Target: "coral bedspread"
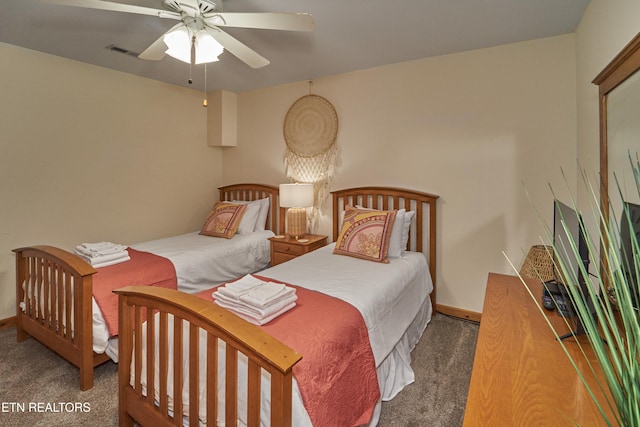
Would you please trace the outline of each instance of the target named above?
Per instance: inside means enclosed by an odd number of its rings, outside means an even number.
[[[359,311],[349,304],[335,297],[289,284],[285,284],[295,288],[298,297],[295,307],[267,324],[260,327],[302,355],[302,359],[293,370],[305,407],[314,426],[355,426],[367,423],[371,418],[375,405],[380,398],[380,392],[373,353],[370,344],[366,325]],[[202,298],[213,301],[211,290],[197,294]],[[275,280],[255,275],[264,282]]]
[[[109,337],[118,336],[118,297],[111,291],[126,286],[153,286],[177,289],[176,271],[172,262],[163,257],[149,253],[128,248],[130,260],[110,266],[99,268],[93,278],[93,295],[109,330]]]

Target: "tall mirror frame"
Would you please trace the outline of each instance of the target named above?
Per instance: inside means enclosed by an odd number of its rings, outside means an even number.
[[[609,126],[613,119],[613,115],[610,116],[610,108],[609,101],[616,90],[626,90],[625,82],[630,82],[640,77],[640,73],[632,79],[631,78],[640,68],[640,33],[638,33],[623,49],[595,78],[592,83],[599,86],[600,148],[600,205],[603,221],[602,228],[608,224],[611,210],[611,200],[612,188],[616,188],[616,183],[610,181],[610,172],[615,172],[615,168],[629,165],[628,160],[626,165],[609,165],[612,158],[610,154],[615,142],[611,140]],[[601,268],[606,268],[606,259],[603,248],[601,248]],[[640,133],[636,138],[640,147]],[[640,112],[640,100],[636,106]],[[620,92],[615,92],[617,98]]]

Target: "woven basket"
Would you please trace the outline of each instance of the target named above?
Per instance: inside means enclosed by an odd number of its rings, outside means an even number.
[[[553,247],[542,245],[534,245],[531,248],[519,272],[522,277],[527,278],[540,279],[544,281],[555,279],[552,255],[553,257]]]

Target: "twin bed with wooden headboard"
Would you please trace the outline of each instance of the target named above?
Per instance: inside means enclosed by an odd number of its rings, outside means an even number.
[[[381,400],[390,400],[413,379],[410,354],[431,318],[435,304],[436,232],[436,196],[416,191],[382,187],[366,187],[333,192],[333,243],[287,262],[255,273],[254,277],[296,288],[298,301],[295,307],[265,325],[253,325],[214,303],[211,289],[195,295],[165,288],[129,286],[113,291],[119,296],[119,415],[121,425],[179,425],[188,424],[300,426],[377,424]],[[385,242],[388,258],[376,260],[367,252],[350,253],[351,247],[367,237],[349,236],[355,223],[363,224],[377,216],[386,218],[390,238]],[[54,250],[46,251],[56,258],[33,262],[29,250],[20,250],[18,264],[18,289],[29,278],[19,271],[31,264],[66,265],[64,275],[73,277],[74,298],[87,298],[82,292],[74,294],[91,276],[81,264]],[[41,320],[28,317],[18,308],[20,332],[38,337]],[[82,313],[73,312],[55,317],[68,316],[65,324],[88,325],[80,321]],[[78,327],[74,327],[68,342],[78,341]],[[272,206],[274,217],[283,218],[281,209]],[[47,292],[39,297],[49,301],[52,294]],[[22,301],[29,295],[22,292],[17,301]]]
[[[108,328],[108,319],[113,318],[117,327],[117,298],[108,289],[106,294],[114,298],[106,302],[116,312],[104,317],[94,297],[94,283],[105,286],[106,278],[123,274],[118,269],[129,265],[132,261],[104,268],[96,269],[76,255],[56,247],[42,245],[16,249],[16,307],[17,333],[19,342],[32,336],[79,368],[81,390],[93,387],[93,368],[111,358],[117,361],[117,342]],[[270,260],[268,238],[283,231],[284,221],[278,199],[278,187],[259,184],[235,184],[219,188],[219,200],[261,203],[267,208],[260,217],[256,216],[255,232],[235,236],[231,239],[202,236],[197,232],[131,245],[141,251],[152,253],[170,260],[174,267],[178,289],[194,292],[234,278],[266,267]],[[110,286],[120,287],[132,284],[140,284],[138,280]]]

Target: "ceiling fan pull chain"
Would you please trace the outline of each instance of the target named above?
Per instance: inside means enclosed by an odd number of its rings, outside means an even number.
[[[191,84],[193,83],[192,74],[192,68],[195,63],[195,58],[196,52],[195,45],[195,41],[196,39],[194,34],[191,39],[191,49],[190,53],[189,72],[189,78],[188,83]]]
[[[204,67],[204,94],[203,107],[205,107],[205,109],[208,105],[207,94],[207,65],[205,62]]]

